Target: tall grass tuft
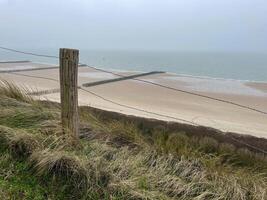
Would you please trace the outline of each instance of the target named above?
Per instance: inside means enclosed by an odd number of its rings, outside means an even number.
[[[0,95],[12,98],[22,102],[26,102],[28,103],[33,102],[33,99],[28,95],[27,94],[29,91],[30,90],[25,87],[19,87],[13,83],[5,80],[0,80]]]
[[[3,152],[1,151],[5,151],[7,150],[9,146],[10,138],[13,134],[13,130],[7,127],[3,126],[0,125],[0,151]]]
[[[24,160],[29,157],[32,153],[38,149],[40,149],[42,145],[41,145],[36,136],[26,133],[17,133],[10,137],[9,147],[12,157],[19,160]]]
[[[68,193],[75,192],[75,195],[81,195],[85,193],[88,186],[89,181],[88,176],[88,171],[86,167],[86,163],[80,158],[73,153],[64,151],[56,150],[45,149],[43,150],[37,151],[32,154],[30,158],[30,162],[33,169],[37,176],[42,177],[50,177],[52,181],[57,184],[65,185]]]
[[[200,139],[199,142],[199,149],[205,153],[216,153],[218,150],[219,144],[215,139],[208,137],[204,137]]]
[[[0,126],[0,150],[2,151],[6,151],[8,150],[11,154],[13,158],[20,160],[24,160],[30,156],[33,152],[33,151],[42,147],[41,143],[39,141],[40,138],[37,137],[37,135],[29,134],[23,131],[20,131],[9,128],[4,126]]]

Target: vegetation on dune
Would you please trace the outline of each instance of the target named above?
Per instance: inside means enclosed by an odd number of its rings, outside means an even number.
[[[24,87],[17,87],[14,83],[3,80],[0,80],[0,95],[3,96],[9,97],[17,100],[21,102],[32,103],[33,101],[33,100],[28,94],[27,96],[28,89]]]
[[[112,199],[215,199],[233,199],[237,200],[256,199],[262,200],[267,199],[267,161],[264,155],[253,153],[245,149],[238,149],[233,145],[219,142],[212,138],[206,137],[201,138],[190,136],[183,132],[169,132],[162,127],[153,128],[149,130],[144,129],[129,121],[119,121],[105,118],[81,109],[80,113],[81,125],[81,143],[77,146],[73,146],[71,140],[68,136],[61,133],[60,122],[60,111],[57,104],[46,102],[34,101],[13,84],[2,82],[0,89],[0,155],[0,199]]]

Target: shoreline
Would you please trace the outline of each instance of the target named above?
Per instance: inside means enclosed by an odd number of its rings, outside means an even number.
[[[192,121],[200,125],[215,128],[225,132],[233,132],[267,138],[267,126],[266,122],[267,116],[246,109],[216,101],[166,89],[154,85],[133,80],[130,79],[92,87],[84,87],[84,88],[104,98],[101,98],[83,91],[79,90],[79,104],[82,106],[92,106],[96,108],[142,117],[151,118],[167,121],[171,121],[182,122],[177,119]],[[267,83],[248,85],[235,81],[228,81],[209,79],[199,79],[190,77],[182,77],[168,73],[144,76],[141,79],[183,90],[230,101],[260,110],[267,111]],[[11,73],[0,73],[0,78],[4,79],[29,88],[33,88],[37,91],[56,89],[59,88],[59,69],[49,69]],[[106,73],[95,70],[91,68],[81,67],[79,70],[79,85],[105,80],[107,75],[111,78],[115,78]],[[44,94],[33,97],[37,99],[50,100],[57,102],[61,101],[59,93],[53,93],[51,94]],[[33,67],[47,67],[47,65],[32,63]],[[11,67],[10,64],[0,64],[0,68]],[[128,72],[126,73],[119,73],[124,75],[135,74]],[[150,113],[141,112],[143,110],[149,111]],[[140,109],[139,110],[131,109],[131,107]],[[18,67],[17,63],[12,67]],[[173,118],[163,117],[167,115]],[[111,100],[110,103],[104,99]],[[159,114],[154,116],[153,112]],[[117,105],[111,102],[119,103]],[[120,105],[125,105],[129,108]]]
[[[205,76],[200,75],[196,75],[181,73],[174,72],[162,70],[159,70],[165,72],[166,74],[173,75],[181,77],[195,78],[200,79],[214,80],[218,80],[233,81],[242,82],[247,83],[245,82],[260,83],[266,83],[267,85],[267,80],[263,81],[252,80],[246,79],[236,79],[220,77]],[[132,70],[123,70],[111,68],[101,67],[97,67],[102,70],[102,69],[105,70],[113,72],[133,73],[144,73],[148,71]],[[157,71],[159,71],[158,69]]]
[[[237,79],[225,78],[219,77],[203,76],[196,75],[184,74],[179,74],[172,72],[167,72],[165,73],[171,74],[182,77],[196,78],[199,79],[215,80],[229,81],[233,81],[245,83],[249,82],[254,83],[266,83],[267,85],[267,80],[265,81],[248,80]]]
[[[182,73],[173,72],[169,71],[161,70],[155,70],[158,71],[162,71],[168,74],[177,76],[182,77],[194,78],[208,80],[214,80],[231,81],[235,81],[245,83],[249,82],[254,83],[266,83],[267,85],[267,80],[263,81],[254,80],[244,79],[237,79],[222,77],[216,77],[204,75],[197,75]],[[99,68],[98,66],[96,67],[102,70],[105,70],[113,72],[130,73],[145,73],[149,71],[137,70],[128,70],[112,68],[100,66]],[[8,60],[6,61],[0,61],[0,64],[6,64],[4,63],[10,64],[15,63],[19,63],[23,62],[32,63],[44,65],[58,66],[58,64],[47,62],[39,62],[27,60],[23,61],[15,60],[10,61]],[[81,64],[85,64],[87,63],[81,62]]]

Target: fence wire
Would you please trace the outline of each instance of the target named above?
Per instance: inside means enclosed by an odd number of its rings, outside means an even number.
[[[154,86],[163,88],[177,92],[200,97],[224,103],[229,104],[245,109],[256,112],[262,114],[267,115],[267,112],[262,110],[257,109],[252,107],[240,104],[230,101],[213,97],[192,92],[160,84],[146,80],[135,78],[131,78],[131,80],[134,80],[148,84],[150,84]],[[99,98],[107,102],[126,108],[130,109],[149,114],[152,114],[156,116],[159,116],[180,121],[196,126],[202,126],[192,121],[191,121],[179,118],[150,111],[149,111],[120,103],[119,103],[113,100],[86,89],[80,86],[79,89],[90,94]],[[32,52],[22,51],[15,49],[0,46],[0,49],[13,52],[32,56],[49,58],[58,59],[60,58],[57,56],[41,54],[34,53]],[[224,134],[232,139],[232,140],[244,145],[255,150],[264,154],[267,155],[267,151],[246,143],[226,134],[222,132]],[[107,70],[79,62],[79,65],[87,66],[88,67],[95,70],[106,73],[121,77],[126,77],[126,76]],[[58,82],[60,81],[55,79],[45,77],[29,75],[13,72],[12,73],[12,74],[42,79],[51,80]]]

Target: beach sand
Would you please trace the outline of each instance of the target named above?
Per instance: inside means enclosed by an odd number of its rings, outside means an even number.
[[[242,134],[247,134],[263,138],[267,138],[267,115],[233,105],[185,93],[175,91],[149,84],[133,80],[126,80],[87,88],[82,88],[101,96],[96,96],[83,90],[79,90],[79,105],[86,105],[106,110],[124,113],[125,114],[157,119],[187,123],[192,122],[197,124],[216,128],[226,132],[234,132]],[[230,101],[267,112],[267,84],[263,83],[237,81],[231,80],[215,79],[191,77],[182,76],[166,73],[164,74],[157,74],[138,78],[173,87],[178,89],[225,100]],[[54,89],[59,88],[58,75],[58,69],[50,69],[48,70],[30,71],[11,73],[0,73],[0,78],[13,82],[19,85],[28,87],[36,91]],[[90,82],[108,79],[116,78],[116,76],[97,71],[92,68],[79,68],[79,85]],[[53,93],[35,97],[38,98],[59,102],[60,98],[59,93]],[[116,72],[125,75],[134,74],[134,72]],[[4,64],[0,64],[0,70],[5,67]],[[9,64],[8,69],[13,67]],[[16,68],[19,66],[14,64]]]

